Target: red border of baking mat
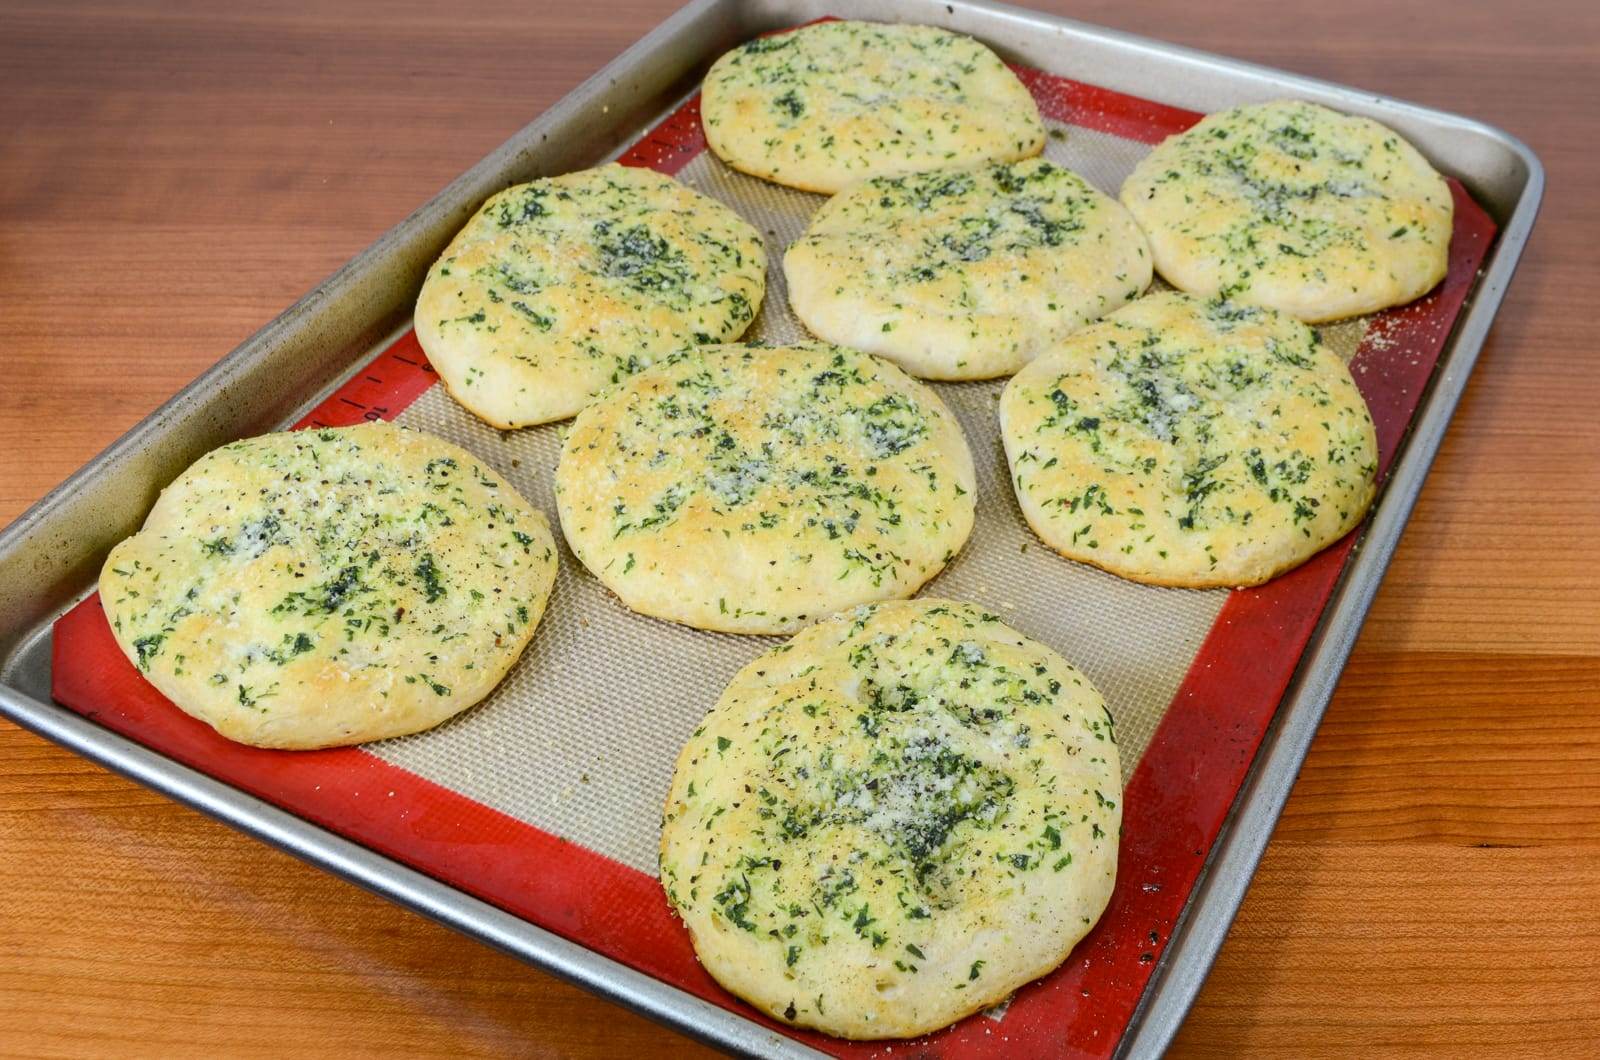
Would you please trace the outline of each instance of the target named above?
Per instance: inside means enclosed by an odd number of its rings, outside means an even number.
[[[1001,1022],[978,1015],[913,1043],[852,1043],[783,1028],[728,995],[702,970],[653,877],[484,806],[355,748],[299,753],[258,750],[228,741],[176,709],[142,678],[116,645],[97,597],[92,596],[57,621],[53,645],[54,696],[59,702],[126,736],[606,955],[828,1051],[859,1057],[911,1050],[918,1056],[973,1056],[1000,1050],[1021,1055],[1106,1056],[1122,1036],[1355,541],[1354,534],[1268,586],[1231,593],[1127,786],[1116,889],[1104,917],[1060,970],[1018,991]],[[1494,233],[1493,223],[1454,181],[1456,213],[1448,276],[1429,297],[1375,318],[1355,357],[1354,375],[1373,412],[1386,472]],[[1151,144],[1194,123],[1200,115],[1028,69],[1017,70],[1050,118]],[[436,380],[413,334],[408,332],[299,424],[341,425],[397,415]],[[643,138],[621,160],[674,174],[705,148],[695,96]]]

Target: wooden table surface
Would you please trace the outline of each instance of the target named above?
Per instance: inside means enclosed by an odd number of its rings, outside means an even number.
[[[1551,179],[1543,217],[1250,894],[1175,1050],[1179,1055],[1600,1054],[1600,357],[1595,336],[1600,250],[1600,6],[1583,0],[1410,5],[1389,0],[1262,0],[1214,5],[1185,0],[1032,0],[1073,16],[1460,111],[1518,133],[1544,158]],[[0,11],[0,516],[4,524],[220,356],[671,11],[678,0],[608,0],[593,5],[284,0],[215,11],[200,1],[53,4],[6,0]],[[0,724],[0,1055],[379,1054],[606,1056],[631,1050],[696,1051],[671,1033],[242,837],[8,725]]]

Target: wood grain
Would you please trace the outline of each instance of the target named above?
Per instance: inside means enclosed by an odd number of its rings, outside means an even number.
[[[1539,151],[1552,177],[1543,218],[1238,922],[1174,1052],[1182,1056],[1593,1055],[1600,1051],[1600,404],[1600,359],[1594,352],[1600,165],[1593,120],[1600,91],[1600,7],[1575,0],[1419,5],[1262,0],[1216,6],[1183,0],[1035,2],[1073,16],[1454,109],[1512,130]],[[609,0],[602,6],[288,0],[224,9],[198,2],[10,3],[0,10],[0,515],[6,522],[244,337],[670,12],[676,0]],[[669,1032],[288,859],[6,725],[0,732],[0,1055],[515,1055],[588,1057],[697,1051]]]

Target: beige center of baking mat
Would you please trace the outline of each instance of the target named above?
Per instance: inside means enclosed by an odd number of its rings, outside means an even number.
[[[366,746],[372,754],[506,814],[654,875],[661,808],[680,746],[736,671],[777,640],[705,632],[631,614],[589,574],[562,543],[560,570],[547,613],[521,662],[486,702],[429,732]],[[1104,693],[1116,720],[1125,778],[1132,773],[1228,593],[1145,587],[1066,560],[1041,545],[1023,521],[1011,491],[995,413],[1003,382],[933,385],[958,416],[973,452],[979,487],[976,525],[967,546],[923,594],[983,604],[1013,626],[1057,649]],[[731,170],[704,151],[677,174],[682,182],[730,205],[764,233],[770,264],[765,305],[746,338],[776,344],[806,337],[789,310],[780,258],[825,198],[772,185]],[[435,385],[395,420],[461,444],[494,467],[557,526],[552,483],[566,424],[502,433],[479,422]],[[1095,131],[1053,123],[1045,154],[1112,195],[1149,146]],[[1348,362],[1366,329],[1365,319],[1322,329],[1324,340]]]

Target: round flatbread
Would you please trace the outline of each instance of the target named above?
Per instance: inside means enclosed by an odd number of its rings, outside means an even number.
[[[1309,327],[1273,310],[1208,302],[1170,291],[1141,299],[1075,335],[1016,374],[1001,396],[1000,425],[1015,492],[1024,516],[1043,541],[1064,555],[1140,582],[1185,587],[1249,586],[1298,565],[1355,527],[1372,501],[1378,452],[1373,422],[1348,370]]]
[[[856,185],[829,200],[783,257],[791,308],[817,337],[888,357],[917,376],[945,380],[985,379],[1012,373],[1060,339],[1138,296],[1149,284],[1153,271],[1146,241],[1127,210],[1067,169],[1040,158],[1025,161],[876,179]]]
[[[1060,965],[1105,909],[1113,887],[1121,816],[1120,770],[1111,717],[1099,692],[1056,653],[972,605],[917,599],[862,608],[812,627],[743,668],[687,743],[678,760],[663,819],[660,876],[705,968],[727,988],[777,1019],[853,1039],[925,1034],[991,1004]]]
[[[1448,185],[1413,146],[1382,124],[1305,102],[1280,101],[1239,107],[1206,117],[1190,130],[1170,137],[1144,157],[1124,184],[1120,196],[1149,237],[1157,270],[1169,283],[1192,294],[1273,308],[1310,322],[1340,319],[1411,301],[1426,293],[1446,275],[1454,203]]]
[[[558,510],[566,539],[579,559],[634,611],[706,629],[747,633],[781,633],[855,604],[911,595],[962,547],[974,522],[975,477],[970,452],[953,414],[932,392],[891,364],[852,350],[819,344],[786,347],[712,346],[688,350],[622,383],[581,413],[567,436],[556,474]]]
[[[717,59],[702,86],[701,114],[707,142],[716,155],[735,169],[791,187],[831,194],[860,179],[994,160],[1015,160],[1040,153],[1046,137],[1037,106],[1026,88],[992,51],[971,38],[929,26],[834,20],[750,41]]]
[[[727,207],[651,170],[614,164],[515,186],[491,198],[461,231],[428,273],[416,305],[415,326],[419,341],[453,397],[481,419],[499,428],[519,427],[572,417],[602,388],[661,355],[694,344],[737,339],[756,316],[765,290],[766,254],[759,233]]]
[[[163,491],[139,532],[113,548],[100,575],[100,598],[117,641],[145,678],[180,708],[234,741],[270,748],[315,748],[377,740],[429,728],[483,700],[516,661],[541,619],[557,571],[554,541],[545,518],[467,451],[438,439],[381,422],[353,427],[272,434],[231,443],[203,456]]]

